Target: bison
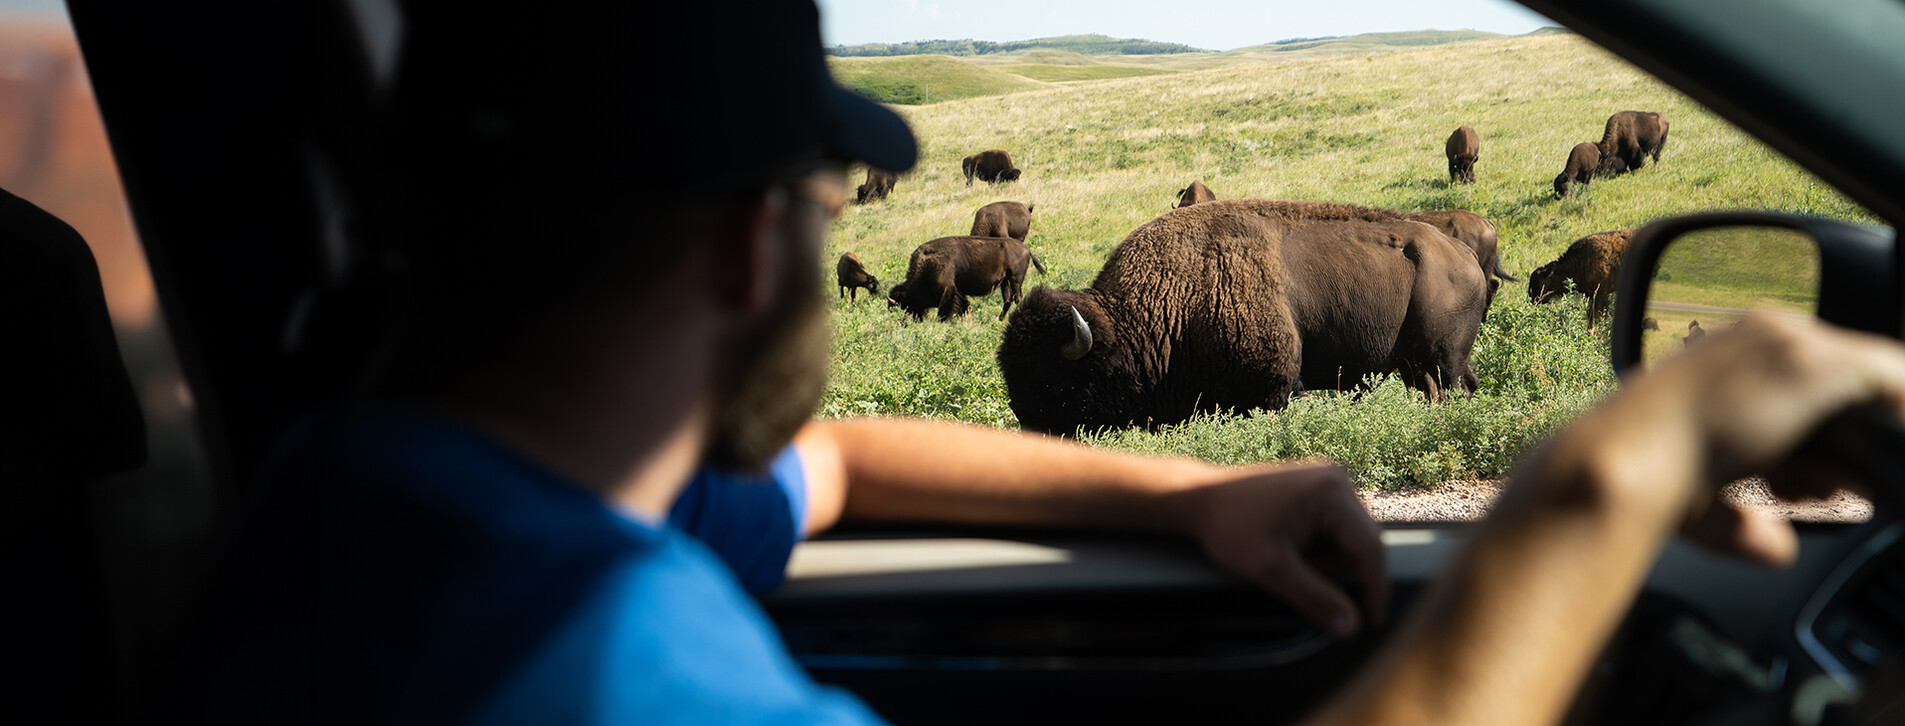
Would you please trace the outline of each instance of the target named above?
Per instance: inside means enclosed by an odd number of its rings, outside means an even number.
[[[1492,300],[1502,281],[1515,282],[1520,280],[1505,271],[1501,266],[1498,253],[1498,233],[1493,223],[1481,215],[1463,210],[1441,210],[1412,213],[1404,216],[1415,221],[1422,222],[1436,228],[1445,235],[1467,246],[1472,252],[1488,283],[1488,302],[1492,306]]]
[[[1368,375],[1402,369],[1404,380],[1438,400],[1442,391],[1477,389],[1468,358],[1485,310],[1486,282],[1470,251],[1434,228],[1386,210],[1334,203],[1233,198],[1169,211],[1131,232],[1112,253],[1090,288],[1075,290],[1036,287],[1010,319],[997,355],[1012,407],[1024,430],[1069,435],[1079,428],[1151,426],[1181,422],[1198,411],[1280,409],[1299,390],[1355,388]]]
[[[1597,319],[1607,306],[1619,277],[1621,261],[1631,230],[1619,230],[1592,234],[1577,240],[1555,261],[1541,266],[1530,274],[1528,291],[1531,302],[1545,303],[1566,290],[1566,281],[1572,281],[1574,290],[1591,298],[1590,319]]]
[[[1597,144],[1600,160],[1599,175],[1609,176],[1641,169],[1649,156],[1657,163],[1669,131],[1669,122],[1665,115],[1655,112],[1623,111],[1611,115],[1606,122],[1603,139]]]
[[[884,199],[893,189],[897,180],[897,174],[888,170],[868,167],[865,182],[857,188],[857,203],[862,204]]]
[[[1013,201],[1001,201],[988,204],[976,211],[969,236],[1009,237],[1024,243],[1028,235],[1030,219],[1035,206]]]
[[[1464,125],[1454,131],[1446,141],[1445,150],[1451,182],[1465,184],[1474,182],[1473,166],[1479,155],[1479,136],[1471,127]]]
[[[1658,331],[1660,328],[1657,320],[1652,317],[1644,317],[1641,325],[1643,331]]]
[[[1568,193],[1571,184],[1578,183],[1584,186],[1590,184],[1594,175],[1600,167],[1601,155],[1596,143],[1582,142],[1571,148],[1564,170],[1554,179],[1553,186],[1558,197],[1565,197]]]
[[[962,165],[967,187],[971,186],[975,178],[990,183],[1017,181],[1021,175],[1021,170],[1014,167],[1008,154],[1003,150],[993,149],[963,158]]]
[[[1689,347],[1699,340],[1706,336],[1706,332],[1699,324],[1697,320],[1690,321],[1688,331],[1682,340],[1684,347]]]
[[[916,320],[922,320],[928,309],[937,308],[939,321],[967,313],[969,296],[984,296],[1000,288],[1003,303],[1000,318],[1004,320],[1011,307],[1019,301],[1028,263],[1045,274],[1042,266],[1023,243],[1008,237],[953,236],[935,239],[916,248],[910,259],[906,279],[889,290],[888,306],[901,308]]]
[[[1212,191],[1199,180],[1194,180],[1191,184],[1178,193],[1178,201],[1175,208],[1182,208],[1205,202],[1215,201],[1217,198]]]
[[[866,271],[857,255],[851,252],[841,254],[836,265],[837,280],[841,297],[849,297],[850,291],[852,300],[857,301],[858,288],[867,288],[870,294],[878,294],[879,284],[877,278]]]

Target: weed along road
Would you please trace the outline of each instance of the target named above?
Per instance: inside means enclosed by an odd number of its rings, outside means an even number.
[[[1607,326],[1588,323],[1586,298],[1572,294],[1542,305],[1527,300],[1527,275],[1588,234],[1632,229],[1669,215],[1720,208],[1771,208],[1870,225],[1881,220],[1683,95],[1572,33],[1547,31],[1515,36],[1440,31],[1360,36],[1212,52],[1175,48],[1141,55],[1029,41],[1006,53],[937,49],[934,54],[831,58],[840,80],[900,111],[921,141],[921,160],[881,201],[849,206],[828,232],[825,277],[834,280],[834,262],[850,251],[884,284],[905,279],[912,251],[930,240],[969,232],[976,210],[994,202],[1017,201],[1032,210],[1024,243],[1048,273],[1022,281],[1028,298],[1039,287],[1086,290],[1128,234],[1177,205],[1179,191],[1199,179],[1218,197],[1341,202],[1402,212],[1467,209],[1493,223],[1501,268],[1514,278],[1495,293],[1469,357],[1480,391],[1431,404],[1392,374],[1369,379],[1360,395],[1309,390],[1278,412],[1212,411],[1168,427],[1078,432],[1084,444],[1242,465],[1274,459],[1326,458],[1343,465],[1372,493],[1498,478],[1524,453],[1614,390]],[[986,313],[916,323],[881,297],[836,301],[831,313],[831,375],[819,416],[923,415],[1017,429],[997,357],[1007,324]],[[1671,119],[1671,134],[1658,161],[1557,198],[1553,177],[1576,144],[1601,139],[1610,114],[1647,110]],[[1452,128],[1473,128],[1481,144],[1471,183],[1451,184],[1445,147]],[[1020,174],[1017,180],[966,185],[962,159],[990,149],[1005,150]],[[1685,297],[1716,305],[1678,304],[1667,315],[1718,322],[1756,305],[1756,299]],[[1759,293],[1757,281],[1707,280],[1688,267],[1673,285],[1724,284]],[[1663,341],[1682,348],[1666,315]],[[993,291],[971,308],[998,310]]]

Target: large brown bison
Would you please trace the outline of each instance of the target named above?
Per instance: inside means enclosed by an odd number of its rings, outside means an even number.
[[[1486,284],[1471,252],[1435,229],[1389,211],[1335,203],[1233,199],[1172,210],[1137,228],[1114,250],[1090,288],[1076,291],[1038,287],[1028,295],[1008,325],[997,355],[1012,407],[1025,430],[1069,435],[1080,428],[1151,426],[1181,422],[1197,411],[1281,409],[1295,391],[1354,388],[1368,375],[1402,369],[1404,379],[1436,400],[1445,391],[1476,389],[1468,358],[1484,313]]]
[[[1217,197],[1201,180],[1194,180],[1191,184],[1179,192],[1176,208],[1181,208],[1204,202],[1216,201]]]
[[[1013,166],[1011,159],[1005,150],[993,149],[963,158],[962,165],[967,187],[971,186],[975,178],[990,183],[1017,181],[1021,175],[1021,170]]]
[[[851,300],[857,301],[857,290],[863,287],[869,290],[869,294],[878,294],[879,284],[877,278],[866,271],[857,255],[851,252],[846,252],[841,255],[836,264],[837,281],[841,297],[848,297],[851,292]]]
[[[1647,156],[1658,162],[1669,131],[1668,119],[1658,112],[1623,111],[1611,115],[1606,122],[1603,139],[1597,144],[1600,160],[1599,175],[1606,176],[1637,170],[1645,166]]]
[[[1479,155],[1479,136],[1471,127],[1464,125],[1454,131],[1446,141],[1445,147],[1451,183],[1474,183],[1473,166]]]
[[[1035,206],[1013,201],[1001,201],[988,204],[976,211],[969,236],[1011,237],[1021,242],[1026,240],[1029,230],[1030,218]]]
[[[1599,149],[1596,144],[1589,142],[1580,142],[1572,148],[1563,171],[1554,179],[1553,186],[1558,197],[1565,197],[1568,193],[1571,184],[1576,183],[1586,186],[1590,184],[1600,165],[1601,157]]]
[[[916,320],[922,320],[927,310],[937,308],[939,321],[967,313],[970,296],[984,296],[1000,288],[1002,299],[1001,321],[1020,298],[1028,264],[1045,273],[1042,266],[1023,243],[1008,237],[955,236],[939,238],[923,244],[912,253],[905,281],[891,287],[888,296],[888,306],[901,308]]]
[[[893,172],[868,166],[865,182],[857,188],[857,203],[864,204],[872,201],[883,200],[893,189],[897,180],[897,175]]]
[[[1682,340],[1683,347],[1690,347],[1697,341],[1703,339],[1707,333],[1699,324],[1697,320],[1690,321],[1688,331]]]
[[[1498,252],[1498,233],[1496,228],[1486,217],[1464,210],[1440,210],[1412,213],[1404,216],[1415,221],[1422,222],[1436,228],[1447,236],[1467,246],[1472,252],[1488,283],[1488,301],[1492,306],[1492,300],[1502,281],[1515,282],[1519,280],[1502,269]]]
[[[1591,297],[1590,318],[1597,319],[1606,309],[1619,277],[1621,261],[1631,230],[1618,230],[1592,234],[1577,240],[1555,261],[1541,266],[1529,275],[1529,298],[1536,303],[1544,303],[1565,292],[1568,280],[1572,282],[1574,291]]]

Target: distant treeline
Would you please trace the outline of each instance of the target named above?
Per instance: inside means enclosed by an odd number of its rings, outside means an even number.
[[[932,54],[952,56],[970,56],[1033,50],[1050,50],[1071,52],[1083,55],[1142,55],[1202,52],[1202,49],[1180,44],[1134,39],[1118,39],[1096,34],[1058,37],[1008,42],[998,42],[968,39],[956,40],[927,40],[893,44],[873,43],[854,45],[837,45],[826,50],[830,55],[846,57],[872,57]]]

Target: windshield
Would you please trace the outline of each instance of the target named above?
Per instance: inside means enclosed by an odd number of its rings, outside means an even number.
[[[1595,295],[1562,258],[1578,242],[1684,212],[1741,208],[1785,211],[1873,225],[1881,220],[1784,157],[1669,86],[1592,43],[1514,5],[1497,2],[1408,31],[1369,33],[1280,31],[1273,9],[1250,11],[1219,26],[1259,28],[1245,44],[1234,34],[1199,35],[1172,21],[1129,39],[1077,34],[1118,22],[1123,8],[1073,14],[1071,26],[1032,11],[1044,40],[1011,30],[974,37],[984,7],[870,23],[829,22],[833,69],[842,82],[903,112],[921,140],[922,161],[883,197],[851,207],[832,228],[828,261],[853,252],[871,275],[890,285],[905,281],[914,250],[932,239],[971,232],[977,210],[998,201],[1021,202],[1030,212],[1024,243],[1042,266],[1023,285],[1086,290],[1126,235],[1174,207],[1195,181],[1217,197],[1343,202],[1410,213],[1463,209],[1483,216],[1495,229],[1502,277],[1469,354],[1478,390],[1433,404],[1391,370],[1332,390],[1311,384],[1277,411],[1200,404],[1188,420],[1160,425],[1084,429],[1077,436],[1092,445],[1242,464],[1278,459],[1327,458],[1351,469],[1377,516],[1394,521],[1466,519],[1480,515],[1514,461],[1618,386],[1608,361],[1608,325],[1594,318],[1613,286]],[[1008,428],[1021,426],[1001,366],[999,296],[972,299],[970,311],[940,324],[930,312],[919,323],[887,304],[884,290],[871,301],[840,299],[834,310],[833,375],[821,416],[904,415],[948,418]],[[1658,144],[1627,169],[1617,140],[1603,145],[1611,117],[1627,110],[1664,117]],[[1005,151],[1021,174],[1013,181],[967,183],[966,157],[991,149]],[[1451,132],[1466,125],[1478,136],[1471,184],[1450,172]],[[1800,519],[1861,519],[1870,509],[1851,498],[1787,510]],[[1576,146],[1610,147],[1610,168],[1597,160],[1563,188]],[[1178,362],[1227,343],[1189,334],[1162,360]],[[1350,3],[1344,13],[1385,18],[1380,3]],[[828,15],[861,12],[849,2],[823,3]],[[1766,498],[1749,482],[1737,494],[1747,502]],[[1373,19],[1343,28],[1392,29]],[[1540,304],[1531,285],[1556,288]]]

